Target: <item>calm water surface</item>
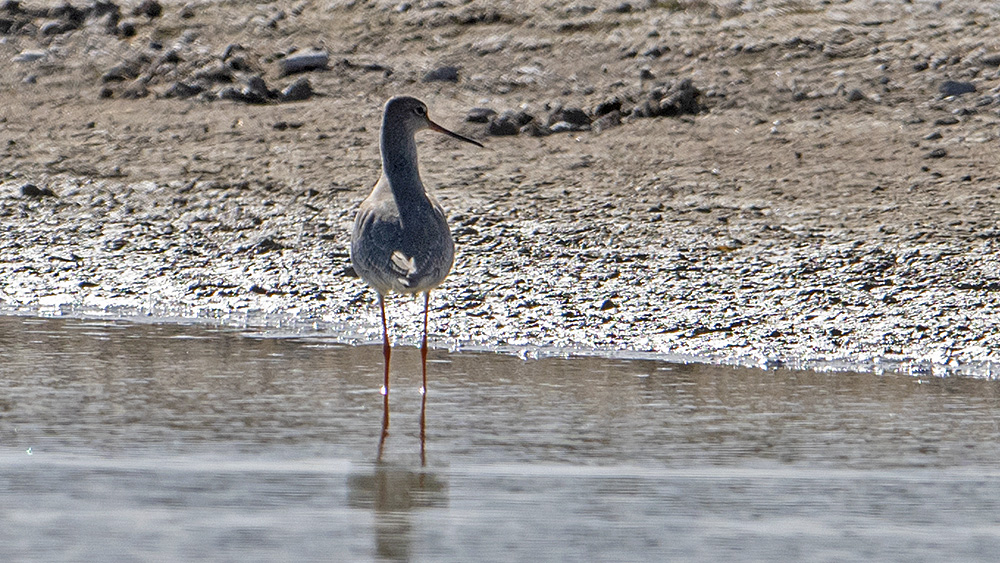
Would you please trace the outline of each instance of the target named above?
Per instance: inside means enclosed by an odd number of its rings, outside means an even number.
[[[1000,382],[960,378],[920,379],[908,376],[756,370],[594,358],[525,360],[492,354],[432,351],[424,465],[420,453],[419,353],[415,348],[397,347],[393,369],[392,426],[380,461],[376,459],[381,427],[381,347],[352,347],[306,338],[269,338],[201,327],[0,316],[0,560],[117,561],[208,559],[219,561],[476,560],[532,561],[549,560],[859,560],[1000,560]]]

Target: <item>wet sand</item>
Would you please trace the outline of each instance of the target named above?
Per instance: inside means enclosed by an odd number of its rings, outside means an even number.
[[[0,70],[0,309],[33,313],[199,318],[230,325],[313,327],[351,343],[378,339],[372,295],[348,268],[347,243],[354,210],[378,175],[377,131],[381,104],[401,92],[427,100],[436,120],[488,145],[482,152],[430,137],[419,139],[424,178],[446,206],[458,245],[457,269],[435,298],[433,342],[442,347],[551,347],[696,357],[716,363],[994,376],[997,370],[998,252],[998,12],[978,2],[865,2],[799,2],[622,4],[614,1],[567,7],[528,2],[409,5],[343,2],[299,5],[165,2],[157,15],[123,6],[118,28],[92,10],[80,22],[30,1],[7,15]],[[578,109],[591,130],[489,137],[487,124],[462,121],[474,107],[526,112],[546,131],[556,131],[558,108]],[[649,101],[687,79],[699,91],[696,113],[649,116]],[[297,102],[265,97],[256,103],[229,94],[257,83],[279,91],[304,77],[315,94]],[[315,47],[329,56],[328,68],[282,76],[282,62]],[[405,341],[415,338],[417,324],[398,312],[393,329]],[[429,71],[457,67],[455,81],[424,81]],[[202,94],[178,99],[176,84],[204,87]],[[597,114],[620,102],[618,126]]]

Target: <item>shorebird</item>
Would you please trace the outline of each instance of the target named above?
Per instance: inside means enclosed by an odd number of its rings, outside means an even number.
[[[420,391],[426,400],[427,379],[426,368],[428,312],[430,292],[441,284],[451,270],[454,256],[454,244],[442,207],[425,189],[419,175],[415,135],[420,130],[429,129],[481,147],[480,143],[443,128],[429,119],[426,104],[412,97],[394,97],[385,104],[380,134],[382,172],[370,195],[360,204],[353,230],[350,253],[353,267],[363,280],[377,292],[382,321],[384,368],[384,382],[381,392],[384,398],[383,435],[388,425],[389,370],[391,351],[386,319],[385,296],[391,292],[416,295],[424,293],[423,332],[421,350],[423,383]]]

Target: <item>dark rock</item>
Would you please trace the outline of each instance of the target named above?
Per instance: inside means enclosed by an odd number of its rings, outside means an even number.
[[[101,81],[105,83],[112,82],[120,82],[134,79],[139,76],[141,70],[139,61],[133,61],[129,60],[121,63],[113,67],[102,75]]]
[[[497,116],[492,117],[488,123],[486,134],[496,136],[517,135],[521,128],[534,120],[532,116],[523,111],[518,111],[508,110]]]
[[[116,30],[116,35],[125,38],[132,37],[136,35],[137,31],[134,23],[130,22],[121,22],[118,26]]]
[[[939,91],[944,97],[959,96],[977,91],[975,85],[970,82],[946,81],[939,86]]]
[[[144,77],[140,77],[133,81],[122,90],[121,95],[122,99],[137,99],[146,97],[150,93],[147,86],[148,80]]]
[[[605,101],[598,104],[593,113],[595,117],[600,117],[613,112],[620,112],[622,105],[622,100],[616,97]]]
[[[193,77],[198,80],[219,83],[229,83],[233,81],[233,71],[222,63],[218,62],[213,62],[204,66],[193,73]]]
[[[253,68],[247,58],[242,55],[235,55],[225,60],[225,66],[233,71],[246,72],[252,72]]]
[[[314,92],[308,79],[302,76],[282,90],[280,96],[281,101],[286,102],[302,101],[308,99],[313,96]]]
[[[640,80],[655,80],[655,76],[648,68],[644,68],[640,70],[639,76]]]
[[[286,246],[268,237],[264,237],[253,245],[244,246],[237,249],[238,253],[246,252],[254,254],[260,254],[287,248]]]
[[[32,197],[36,198],[43,197],[55,197],[55,193],[48,187],[40,188],[33,184],[29,183],[21,186],[21,195],[25,197]]]
[[[948,155],[947,154],[946,150],[942,148],[938,148],[931,151],[925,155],[925,158],[942,158]]]
[[[1000,52],[994,52],[985,54],[979,59],[980,63],[989,66],[1000,66]]]
[[[590,118],[584,110],[577,108],[559,108],[550,115],[548,119],[548,124],[554,131],[554,125],[560,122],[566,122],[577,128],[582,127],[589,127],[590,123]]]
[[[197,84],[193,84],[179,81],[173,84],[164,94],[164,97],[169,98],[178,98],[183,99],[195,96],[204,91],[203,87]]]
[[[132,16],[138,16],[143,15],[150,19],[156,18],[161,16],[163,11],[162,5],[156,0],[144,0],[132,10]]]
[[[935,131],[923,137],[924,140],[937,140],[943,138],[942,134],[938,131]]]
[[[934,125],[941,126],[945,126],[957,124],[960,122],[958,118],[953,116],[946,116],[948,117],[941,118],[934,121]]]
[[[478,123],[488,123],[491,117],[495,116],[497,112],[491,109],[478,107],[470,109],[466,116],[465,120],[469,122]]]
[[[853,102],[860,101],[868,99],[863,92],[859,89],[852,89],[847,95],[847,99],[849,102]]]
[[[459,78],[458,73],[460,68],[453,66],[441,66],[426,73],[423,77],[422,82],[429,82],[440,81],[445,82],[457,82]]]
[[[61,21],[50,21],[43,23],[39,29],[39,34],[42,36],[48,36],[57,35],[72,30],[73,27]]]
[[[592,127],[594,131],[599,132],[619,126],[621,123],[621,113],[616,110],[601,116],[593,122]]]
[[[519,129],[519,133],[535,137],[541,137],[550,135],[552,132],[549,128],[544,126],[533,120]]]
[[[918,62],[913,64],[913,67],[912,67],[914,71],[919,72],[926,70],[929,66],[929,64],[925,61],[920,61]]]
[[[329,63],[329,55],[326,51],[316,50],[309,50],[291,54],[279,60],[279,69],[282,76],[303,72],[317,70],[323,70],[327,68]]]

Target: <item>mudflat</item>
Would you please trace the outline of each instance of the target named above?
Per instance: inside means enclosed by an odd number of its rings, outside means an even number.
[[[193,317],[340,332],[355,340],[378,339],[374,294],[352,273],[347,250],[355,209],[379,176],[378,131],[383,101],[401,93],[424,99],[436,122],[487,145],[482,150],[425,132],[418,139],[423,178],[448,211],[458,249],[455,270],[433,298],[432,327],[436,344],[612,350],[758,365],[997,374],[999,357],[1000,251],[1000,72],[1000,7],[980,2],[825,1],[497,3],[471,2],[76,3],[4,2],[0,14],[0,309],[29,312]],[[393,334],[412,341],[419,330],[418,305],[394,299]]]

